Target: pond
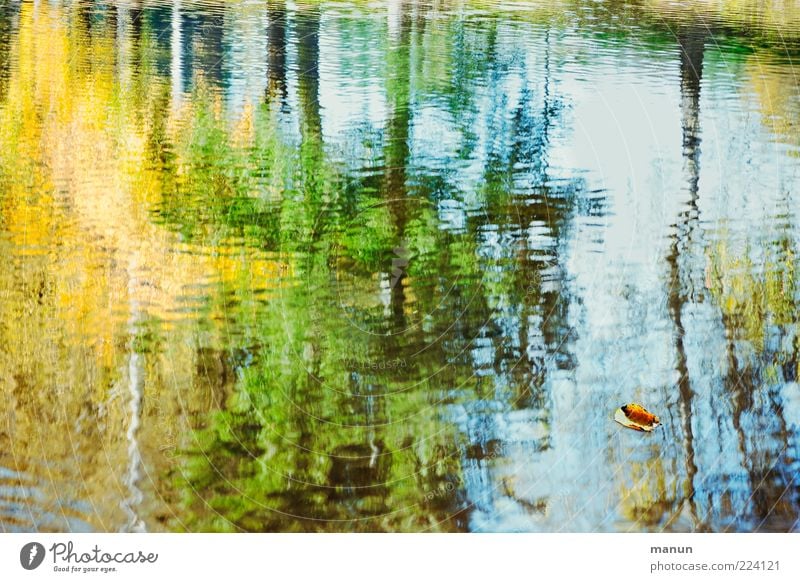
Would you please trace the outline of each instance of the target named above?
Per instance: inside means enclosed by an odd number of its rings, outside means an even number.
[[[799,255],[800,249],[800,90],[794,64],[800,57],[800,5],[790,0],[674,3],[666,0],[437,0],[425,1],[135,0],[1,3],[0,10],[0,531],[462,531],[483,532],[800,531]],[[618,407],[636,401],[661,417],[661,426],[648,434],[614,423]]]

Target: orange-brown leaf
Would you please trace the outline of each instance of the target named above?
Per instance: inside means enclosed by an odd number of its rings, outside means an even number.
[[[651,413],[638,404],[631,403],[623,406],[616,411],[615,416],[615,421],[624,426],[636,430],[650,432],[660,424],[659,417]]]
[[[645,409],[641,406],[637,404],[628,404],[622,407],[622,409],[626,416],[632,421],[644,426],[656,424],[660,422],[659,418]]]

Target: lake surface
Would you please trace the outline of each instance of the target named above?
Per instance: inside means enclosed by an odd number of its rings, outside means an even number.
[[[624,0],[446,1],[49,1],[0,4],[0,531],[800,531],[800,386],[798,382],[800,209],[800,6],[797,2]],[[653,433],[637,433],[613,422],[615,409],[635,401],[662,417]]]

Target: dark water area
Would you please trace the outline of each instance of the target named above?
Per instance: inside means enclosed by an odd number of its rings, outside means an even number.
[[[798,288],[800,153],[800,6],[797,2],[617,0],[321,2],[133,0],[0,3],[0,531],[464,531],[485,532],[798,531],[800,527],[800,416]],[[662,418],[658,430],[641,434],[614,423],[614,411],[626,402],[639,402]]]

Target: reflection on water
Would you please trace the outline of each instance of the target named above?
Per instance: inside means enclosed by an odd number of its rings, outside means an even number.
[[[0,8],[0,156],[0,528],[4,531],[442,531],[788,531],[800,529],[800,406],[797,265],[800,95],[791,63],[800,56],[800,14],[794,4],[696,2],[681,11],[659,0],[504,2],[324,2],[163,0],[138,2],[4,3]],[[660,415],[664,425],[651,435],[627,431],[612,421],[614,408],[634,400]]]

